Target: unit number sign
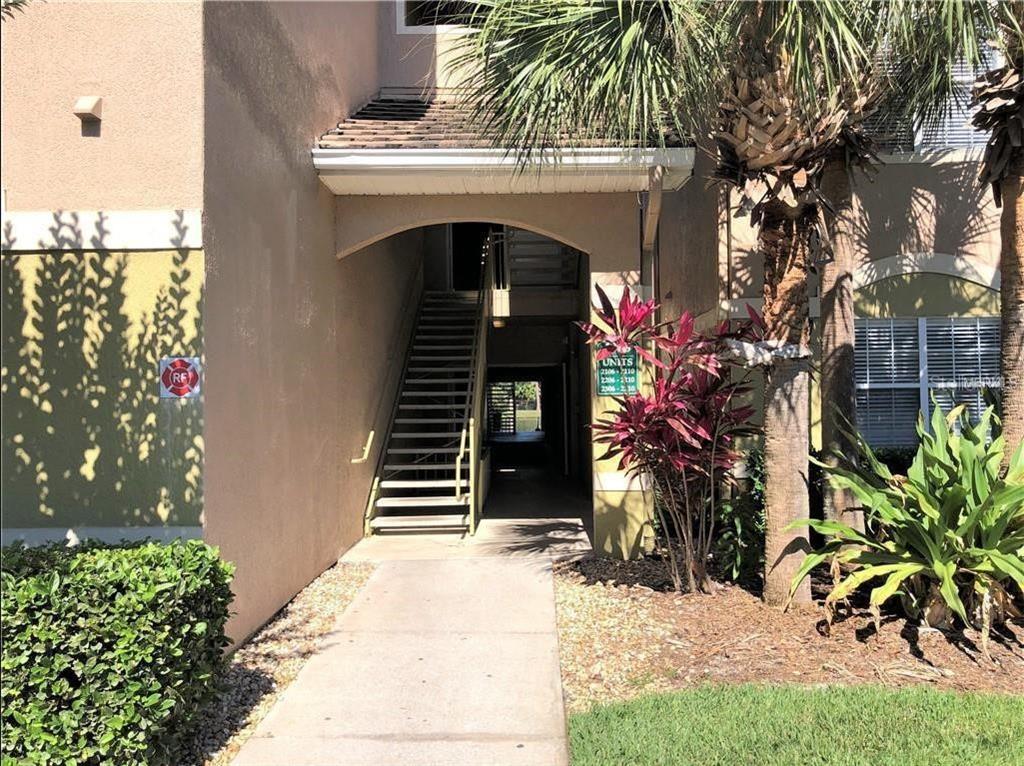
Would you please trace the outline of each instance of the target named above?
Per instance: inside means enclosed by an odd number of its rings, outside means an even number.
[[[639,367],[637,354],[635,350],[624,353],[615,353],[611,356],[597,362],[597,395],[602,396],[621,396],[634,394],[638,392]]]

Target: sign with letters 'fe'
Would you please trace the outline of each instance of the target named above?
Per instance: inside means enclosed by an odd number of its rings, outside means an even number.
[[[624,353],[615,353],[611,356],[597,362],[597,395],[602,396],[622,396],[634,394],[638,392],[639,373],[638,356],[635,350]]]
[[[160,378],[160,398],[191,399],[199,396],[201,381],[201,372],[200,361],[198,357],[163,357],[160,362],[159,374]]]

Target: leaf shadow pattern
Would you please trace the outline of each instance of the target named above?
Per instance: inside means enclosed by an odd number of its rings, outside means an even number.
[[[2,454],[5,528],[36,527],[199,525],[202,506],[202,400],[159,399],[158,364],[163,356],[202,356],[202,289],[192,275],[201,276],[202,253],[185,247],[186,228],[182,210],[171,223],[175,232],[170,252],[129,253],[107,249],[107,220],[101,212],[88,236],[76,214],[54,212],[49,241],[13,252],[17,242],[10,226],[5,228],[2,267],[2,394],[4,421]]]

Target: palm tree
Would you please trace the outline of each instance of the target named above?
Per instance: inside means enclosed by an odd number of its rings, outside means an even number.
[[[765,600],[783,604],[806,549],[806,530],[792,523],[808,515],[809,365],[808,273],[827,254],[829,237],[823,220],[830,207],[820,191],[824,172],[839,151],[853,166],[871,161],[870,147],[856,130],[880,95],[875,61],[890,38],[894,4],[837,0],[711,4],[695,0],[623,0],[619,2],[582,2],[578,0],[491,0],[481,3],[472,21],[479,32],[465,38],[457,66],[470,68],[469,89],[477,113],[498,144],[523,157],[574,138],[611,138],[625,146],[656,140],[670,132],[696,137],[717,159],[715,177],[733,188],[758,231],[758,247],[764,262],[764,314],[772,362],[766,371],[765,401],[766,515]],[[809,600],[807,585],[795,598]]]
[[[975,128],[990,133],[979,181],[991,184],[996,205],[1001,207],[1001,331],[1002,427],[1009,454],[1024,440],[1024,40],[1021,35],[1024,24],[1024,5],[1016,2],[1001,6],[1000,29],[1006,61],[1004,65],[980,76],[974,85],[974,96],[980,108],[972,120]]]

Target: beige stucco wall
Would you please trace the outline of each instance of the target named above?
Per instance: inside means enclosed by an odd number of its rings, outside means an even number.
[[[932,252],[973,259],[982,264],[997,265],[999,252],[998,215],[989,189],[977,183],[978,165],[971,162],[941,162],[933,164],[899,162],[893,159],[871,178],[856,175],[854,191],[861,227],[858,234],[861,263],[907,254]],[[732,217],[730,221],[732,253],[729,298],[760,297],[762,270],[756,251],[756,235],[747,217]]]
[[[678,191],[664,194],[658,235],[659,289],[658,301],[661,305],[663,319],[675,319],[685,310],[697,316],[716,310],[718,301],[718,269],[719,227],[721,191],[715,187],[708,188],[704,180],[712,170],[712,160],[705,152],[697,151],[693,177]]]
[[[368,431],[367,413],[376,407],[396,328],[418,265],[419,235],[394,240],[339,263],[334,251],[334,199],[317,178],[308,152],[316,135],[371,97],[377,88],[377,7],[371,3],[211,3],[204,6],[206,71],[205,188],[207,401],[205,536],[237,564],[235,616],[229,629],[236,639],[248,634],[359,538],[371,467],[353,468],[348,460],[359,454]]]
[[[460,85],[461,76],[452,64],[461,35],[457,32],[399,33],[397,25],[397,13],[399,4],[394,0],[378,0],[372,4],[377,6],[380,20],[379,31],[379,65],[382,86],[451,87]]]
[[[338,254],[342,257],[368,244],[409,228],[447,222],[486,221],[520,227],[548,236],[589,254],[591,272],[618,272],[639,269],[639,209],[635,193],[618,194],[441,195],[338,197],[336,205]]]
[[[201,2],[80,3],[34,2],[3,24],[2,59],[2,180],[8,210],[105,210],[151,208],[181,209],[201,207],[203,162],[203,71]],[[81,123],[71,110],[77,98],[91,94],[103,97],[99,136],[83,136]]]

